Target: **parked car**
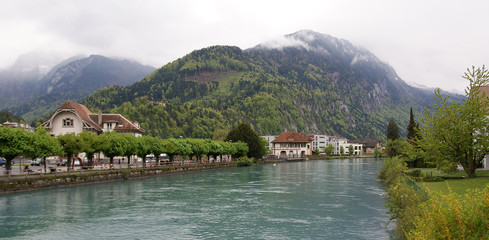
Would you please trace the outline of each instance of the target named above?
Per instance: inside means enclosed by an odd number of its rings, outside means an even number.
[[[56,165],[59,166],[66,166],[67,164],[67,159],[63,159],[59,161],[58,161]]]
[[[6,165],[6,160],[4,158],[0,157],[0,165],[1,167],[5,167]],[[12,165],[16,164],[15,163],[12,159],[11,164]]]
[[[44,165],[44,159],[41,158],[37,158],[31,161],[31,166],[39,166]]]
[[[79,159],[75,159],[74,162],[74,164],[72,165],[76,166],[80,166],[81,164]]]

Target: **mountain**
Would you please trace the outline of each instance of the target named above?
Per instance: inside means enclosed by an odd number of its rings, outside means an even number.
[[[42,79],[37,82],[36,86],[39,90],[39,94],[35,95],[31,100],[22,105],[7,109],[14,114],[22,116],[27,121],[31,121],[38,118],[55,109],[61,104],[69,99],[77,101],[91,94],[96,90],[107,86],[116,85],[127,86],[143,78],[155,70],[155,68],[127,60],[118,60],[96,55],[82,58],[78,57],[74,57],[64,61],[53,68]]]
[[[303,30],[243,51],[237,47],[225,46],[214,46],[195,51],[162,67],[143,79],[132,85],[125,87],[116,86],[103,88],[83,100],[83,104],[95,111],[101,110],[120,113],[133,120],[138,121],[149,134],[165,138],[183,136],[188,137],[211,138],[221,132],[231,129],[241,123],[249,123],[260,135],[277,134],[283,131],[297,131],[309,134],[322,134],[339,135],[352,139],[376,139],[385,140],[385,130],[390,119],[394,118],[402,130],[407,126],[411,106],[418,115],[425,107],[433,103],[432,92],[410,86],[400,79],[392,67],[382,61],[365,49],[357,47],[347,41],[311,31]]]

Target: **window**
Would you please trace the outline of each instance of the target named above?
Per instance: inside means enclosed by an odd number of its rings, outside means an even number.
[[[73,119],[67,118],[65,119],[63,119],[63,127],[68,127],[66,128],[70,127],[74,127],[73,123]]]
[[[108,131],[112,130],[112,123],[107,123],[107,130],[110,130]]]

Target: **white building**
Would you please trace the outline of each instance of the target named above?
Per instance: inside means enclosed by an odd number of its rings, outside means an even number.
[[[273,155],[283,158],[292,158],[303,157],[307,156],[312,155],[312,139],[308,136],[302,133],[290,132],[284,132],[272,141],[273,145],[272,149],[273,151]]]
[[[277,136],[265,135],[267,136],[260,136],[263,138],[266,140],[267,140],[268,144],[267,148],[269,149],[267,150],[272,150],[273,146],[272,141],[275,140],[276,137],[279,137]]]
[[[312,144],[313,148],[313,152],[315,149],[319,149],[320,153],[324,153],[324,148],[329,146],[329,144],[333,144],[333,154],[339,154],[340,152],[340,147],[339,143],[338,138],[334,137],[335,136],[321,135],[314,135],[310,137],[313,139]]]
[[[131,122],[123,116],[119,114],[106,114],[100,113],[94,114],[85,106],[69,100],[59,107],[49,120],[44,123],[43,125],[50,134],[54,136],[62,135],[68,133],[79,133],[84,130],[92,132],[96,134],[100,134],[106,131],[115,131],[119,133],[127,133],[135,135],[137,137],[141,136],[146,131],[139,126],[139,124]]]

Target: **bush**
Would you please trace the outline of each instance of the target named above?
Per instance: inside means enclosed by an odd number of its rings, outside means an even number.
[[[457,165],[456,163],[447,161],[445,160],[437,167],[441,172],[445,173],[449,173],[454,172],[456,171],[458,166]]]
[[[433,193],[429,200],[419,206],[422,217],[418,217],[414,223],[414,228],[408,231],[406,235],[408,239],[489,239],[489,186],[483,190],[475,189],[469,192],[462,197],[454,193],[445,196],[438,193]]]
[[[431,176],[431,174],[423,174],[422,179],[422,181],[427,182],[438,182],[446,180],[443,177],[439,176]]]
[[[407,178],[404,173],[407,169],[406,164],[398,157],[392,157],[385,161],[383,167],[380,171],[378,177],[385,180],[384,182],[387,187],[387,193],[389,197],[389,201],[387,205],[391,219],[397,219],[397,225],[396,232],[401,238],[414,227],[414,222],[421,215],[418,205],[427,200],[427,196],[424,191],[423,191],[416,186],[410,186],[414,183]]]
[[[252,158],[249,158],[245,156],[241,157],[236,161],[238,167],[247,166],[251,166],[256,164],[256,160]]]
[[[413,170],[406,171],[406,174],[413,177],[420,177],[421,175],[421,170],[419,169],[411,169]]]

